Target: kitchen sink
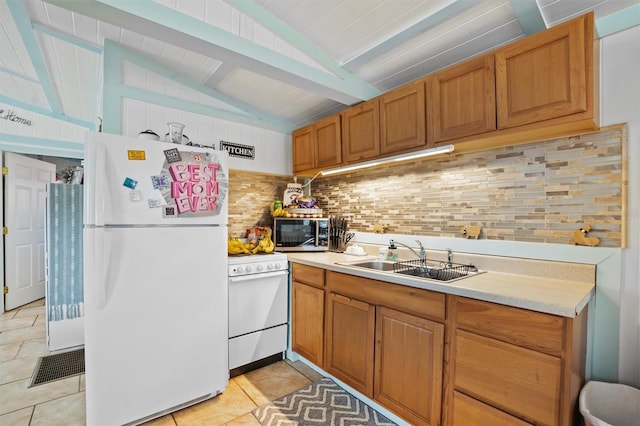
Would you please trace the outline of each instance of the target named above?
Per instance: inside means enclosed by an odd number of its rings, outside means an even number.
[[[394,271],[394,262],[390,261],[378,260],[369,260],[365,261],[353,262],[349,262],[337,263],[344,266],[351,266],[375,270],[380,271]]]
[[[473,265],[466,265],[442,262],[402,261],[397,262],[381,260],[365,260],[367,261],[349,262],[337,262],[339,265],[373,270],[383,272],[390,272],[396,274],[401,274],[432,281],[447,282],[455,281],[482,273],[476,269]]]

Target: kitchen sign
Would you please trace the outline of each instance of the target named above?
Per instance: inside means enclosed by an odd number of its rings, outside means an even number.
[[[28,119],[18,116],[11,110],[5,110],[1,108],[0,109],[0,119],[2,119],[6,120],[27,126],[32,126],[32,121]]]
[[[220,149],[228,152],[229,156],[234,157],[255,160],[255,146],[251,146],[224,141],[220,141]]]

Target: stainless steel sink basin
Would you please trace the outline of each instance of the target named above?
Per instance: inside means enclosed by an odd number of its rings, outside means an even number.
[[[355,262],[337,262],[339,265],[373,270],[383,272],[390,272],[396,274],[401,274],[423,279],[429,281],[450,282],[455,281],[476,275],[482,272],[470,268],[469,265],[463,265],[434,262],[423,263],[419,261],[403,261],[399,262],[380,260],[364,260]]]
[[[375,270],[380,271],[393,271],[394,267],[393,268],[394,262],[381,260],[365,260],[367,261],[351,262],[339,262],[338,264],[345,266],[351,266]]]

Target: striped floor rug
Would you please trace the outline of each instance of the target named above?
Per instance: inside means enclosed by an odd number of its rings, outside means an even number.
[[[328,425],[376,425],[395,426],[396,424],[347,392],[329,378],[322,378],[306,387],[273,401],[254,410],[253,414],[263,426]]]

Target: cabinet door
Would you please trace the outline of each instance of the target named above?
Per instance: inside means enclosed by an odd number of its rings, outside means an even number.
[[[328,299],[326,337],[326,371],[368,397],[373,397],[373,367],[375,312],[375,306],[370,304],[336,294],[331,292]]]
[[[441,417],[444,343],[444,325],[418,317],[378,306],[376,317],[375,392],[374,399],[415,425],[440,425]]]
[[[314,124],[315,140],[315,156],[316,162],[315,167],[320,168],[325,168],[340,165],[342,161],[341,134],[341,119],[340,115],[335,115],[320,121]]]
[[[457,329],[455,332],[453,365],[453,387],[457,390],[518,417],[536,424],[554,425],[559,423],[562,366],[559,358]]]
[[[429,129],[432,133],[432,139],[435,143],[496,130],[495,76],[494,55],[489,55],[469,60],[428,77],[429,89],[428,103]]]
[[[496,66],[498,128],[507,128],[564,116],[585,111],[587,107],[587,85],[585,55],[585,16],[576,19],[529,37],[495,52]]]
[[[382,96],[380,100],[380,113],[381,153],[384,154],[424,147],[426,146],[425,82],[419,81],[392,91]]]
[[[292,349],[308,360],[321,367],[323,366],[323,356],[324,308],[324,291],[320,289],[294,281],[292,293]]]
[[[343,137],[342,136],[343,150],[343,159],[347,162],[356,162],[362,160],[370,159],[380,155],[379,114],[379,99],[374,99],[376,100],[364,102],[348,109],[342,113]]]
[[[315,167],[315,150],[313,140],[313,124],[300,129],[295,130],[292,134],[293,170],[294,174],[304,171],[310,170]]]

